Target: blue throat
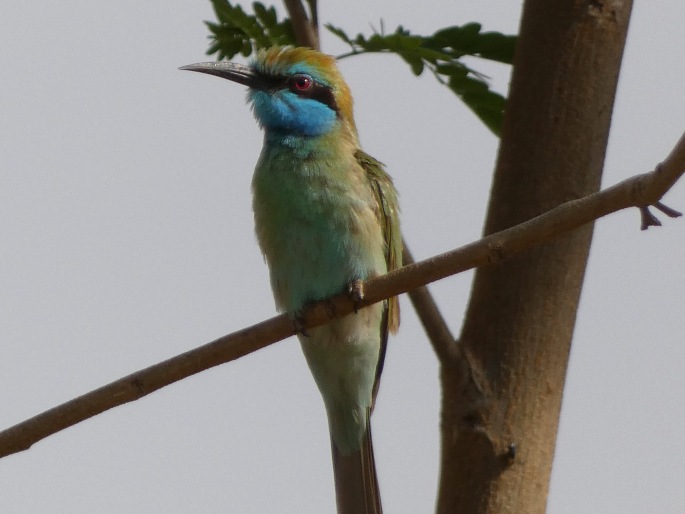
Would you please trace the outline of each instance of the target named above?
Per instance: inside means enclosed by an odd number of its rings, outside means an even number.
[[[325,104],[313,99],[301,97],[287,90],[272,92],[257,90],[251,90],[248,94],[248,99],[252,104],[253,111],[257,120],[264,129],[268,131],[273,130],[295,135],[314,136],[323,135],[332,129],[337,119],[337,113]]]

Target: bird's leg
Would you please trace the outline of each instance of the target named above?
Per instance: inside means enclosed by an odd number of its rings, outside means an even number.
[[[360,279],[356,279],[349,283],[347,292],[354,304],[355,313],[357,313],[359,308],[359,304],[363,301],[365,297],[364,288],[364,281]]]
[[[302,308],[290,313],[289,316],[296,332],[307,338],[310,335],[305,326],[304,312],[311,303],[307,303]],[[328,317],[331,320],[338,317],[335,305],[329,298],[324,302]],[[358,280],[361,293],[357,294],[352,291],[353,287],[352,285],[348,286],[348,290],[355,303],[363,298],[363,284],[361,280]]]

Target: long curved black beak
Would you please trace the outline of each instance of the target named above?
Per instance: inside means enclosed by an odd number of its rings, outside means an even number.
[[[246,86],[253,89],[264,89],[266,85],[264,80],[254,73],[254,71],[248,66],[231,62],[220,61],[216,62],[205,62],[187,65],[179,68],[181,70],[193,71],[217,76]]]

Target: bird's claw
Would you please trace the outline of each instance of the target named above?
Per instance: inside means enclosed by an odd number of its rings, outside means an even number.
[[[327,314],[330,320],[338,317],[337,312],[337,310],[335,304],[329,299],[328,298],[325,302],[325,306]]]
[[[359,304],[365,299],[364,283],[361,279],[356,279],[351,282],[348,286],[348,294],[353,302],[354,304],[354,310],[356,314],[359,309]]]
[[[296,333],[305,337],[310,337],[305,326],[305,321],[301,311],[297,311],[291,314],[291,321],[296,332]]]
[[[641,230],[645,230],[652,226],[660,226],[662,225],[659,219],[649,210],[649,206],[640,206],[641,218]],[[682,213],[665,205],[661,202],[658,201],[651,205],[669,217],[674,218],[682,216]]]

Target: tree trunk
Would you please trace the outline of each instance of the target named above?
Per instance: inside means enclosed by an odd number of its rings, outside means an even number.
[[[592,226],[584,227],[545,245],[477,271],[459,345],[459,358],[442,364],[442,467],[437,510],[438,514],[521,513],[543,513],[545,508],[568,357],[592,234]],[[599,190],[617,81],[631,9],[632,1],[527,0],[524,8],[503,132],[484,233],[490,234],[532,218],[560,204]]]

